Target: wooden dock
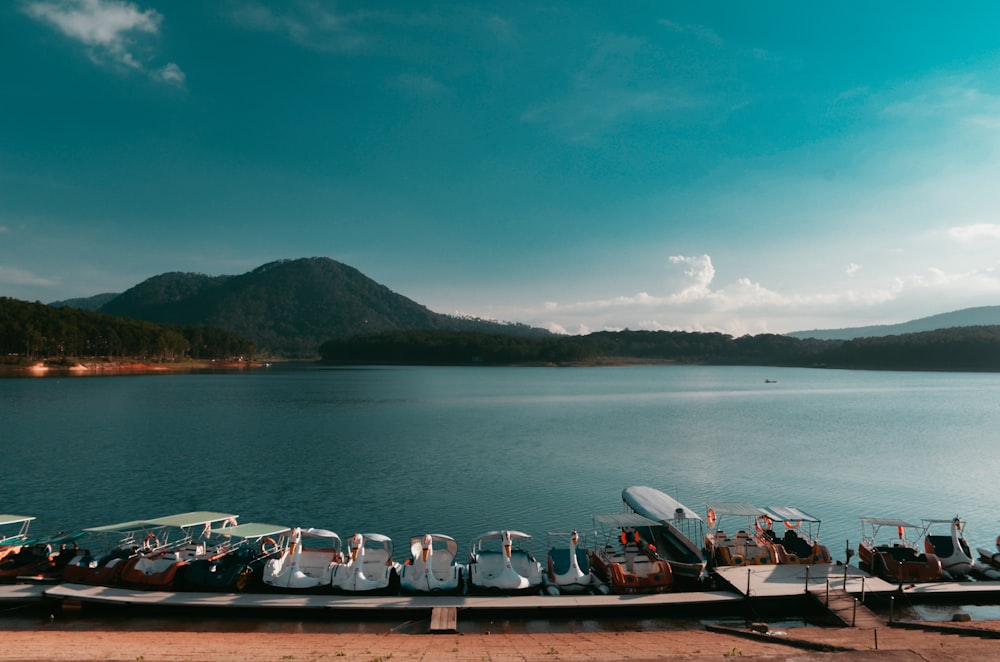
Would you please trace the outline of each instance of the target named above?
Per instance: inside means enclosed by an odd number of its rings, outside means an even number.
[[[828,591],[820,589],[811,589],[809,594],[817,604],[827,609],[830,614],[841,626],[873,629],[887,626],[886,622],[858,600],[858,599],[841,588],[835,588]]]

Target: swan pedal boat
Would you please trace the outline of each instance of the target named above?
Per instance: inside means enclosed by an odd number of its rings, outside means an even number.
[[[17,553],[22,547],[29,542],[28,533],[31,522],[37,518],[30,516],[7,514],[0,514],[0,562],[9,555]]]
[[[548,532],[548,542],[547,567],[543,577],[544,589],[548,595],[591,593],[609,593],[610,589],[591,572],[590,558],[586,546],[586,540],[576,529],[571,532]],[[567,541],[565,546],[560,545],[559,541]]]
[[[517,530],[494,530],[474,538],[471,544],[469,563],[469,592],[475,592],[520,594],[539,592],[543,581],[541,565],[534,556],[531,549],[533,537]]]
[[[192,561],[181,575],[180,590],[195,591],[242,592],[260,588],[263,581],[263,571],[267,561],[278,556],[287,545],[289,528],[284,526],[262,523],[245,523],[240,525],[211,529],[211,535],[223,537],[224,542],[216,546],[224,554]]]
[[[698,588],[707,580],[706,565],[703,550],[695,543],[704,539],[705,532],[703,519],[691,509],[660,490],[646,486],[633,486],[623,489],[621,497],[626,509],[658,522],[658,527],[639,527],[640,534],[647,543],[655,547],[656,555],[670,564],[675,582],[689,588]]]
[[[744,502],[716,502],[707,504],[707,513],[706,522],[708,526],[704,547],[705,557],[711,567],[778,564],[779,559],[778,547],[769,537],[764,535],[762,523],[767,516],[766,511]],[[722,527],[724,519],[727,526],[735,520],[737,532],[730,536]]]
[[[464,564],[455,563],[458,552],[458,544],[452,537],[442,534],[428,534],[410,537],[410,558],[399,569],[400,589],[405,592],[422,593],[462,593],[464,577],[467,573]]]
[[[64,582],[106,586],[114,586],[119,584],[121,573],[128,561],[142,554],[152,552],[151,542],[157,540],[157,531],[164,527],[150,527],[143,519],[83,529],[88,536],[86,547],[77,554],[63,570],[62,578]],[[91,549],[98,545],[101,551],[94,553]]]
[[[342,552],[342,541],[338,534],[330,530],[314,528],[303,529],[297,526],[291,533],[290,542],[276,558],[271,558],[266,562],[262,575],[263,584],[267,588],[284,592],[326,592],[330,590],[333,571],[344,559]]]
[[[755,525],[758,530],[773,543],[778,554],[778,562],[782,564],[793,564],[812,565],[832,563],[832,558],[827,546],[820,544],[818,540],[821,521],[798,508],[789,506],[767,506],[761,509],[765,512],[763,518],[758,518]],[[784,531],[780,536],[774,529],[774,525],[779,523],[783,525]]]
[[[399,566],[393,559],[393,543],[389,537],[378,533],[355,533],[348,542],[348,553],[343,562],[334,567],[331,579],[331,585],[334,591],[348,593],[370,593],[375,592],[394,593],[399,586]]]
[[[915,540],[923,533],[923,529],[919,526],[900,519],[886,518],[862,518],[862,537],[858,551],[860,568],[889,582],[928,582],[943,579],[943,569],[941,561],[934,553],[921,553],[914,542],[907,536],[907,531],[917,532],[910,537]],[[893,533],[884,534],[885,530]]]
[[[188,565],[196,560],[219,558],[229,551],[229,543],[224,538],[215,543],[211,538],[213,529],[235,527],[237,515],[207,511],[196,511],[153,519],[145,522],[148,526],[161,528],[147,543],[150,550],[126,561],[120,576],[120,584],[130,588],[150,590],[172,590],[179,585],[179,576]]]
[[[670,564],[657,556],[655,548],[648,544],[639,534],[639,528],[660,526],[657,522],[636,513],[594,514],[594,545],[589,554],[592,568],[596,575],[609,586],[610,592],[614,594],[654,593],[670,591],[673,584],[673,574]]]
[[[937,556],[941,561],[944,578],[964,578],[972,572],[975,562],[972,556],[970,546],[963,534],[964,522],[957,516],[951,519],[923,519],[924,537],[924,552]],[[939,532],[943,524],[948,527],[947,533]]]

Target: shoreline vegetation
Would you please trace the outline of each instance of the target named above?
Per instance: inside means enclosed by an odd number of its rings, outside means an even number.
[[[180,373],[201,373],[206,372],[251,370],[271,366],[271,361],[253,361],[240,359],[222,360],[189,360],[163,361],[132,359],[107,360],[88,358],[53,358],[26,362],[0,364],[0,377],[35,376],[101,376]]]

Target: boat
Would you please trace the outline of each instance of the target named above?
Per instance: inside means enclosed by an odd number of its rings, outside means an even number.
[[[6,556],[0,563],[0,582],[31,581],[53,582],[60,579],[64,568],[78,553],[76,541],[84,535],[83,531],[70,533],[62,532],[44,538],[28,540],[15,552]]]
[[[119,582],[121,573],[127,562],[141,554],[152,552],[151,542],[157,540],[156,533],[142,519],[83,529],[89,537],[84,548],[63,568],[62,578],[65,582],[109,586],[116,586]],[[100,549],[96,553],[90,548],[100,545]]]
[[[762,508],[766,515],[755,524],[761,527],[761,533],[775,544],[779,563],[812,565],[833,563],[828,547],[818,542],[821,520],[796,507],[786,506],[767,506]],[[774,529],[774,525],[779,523],[785,528],[780,535]]]
[[[29,540],[28,535],[30,524],[36,517],[30,516],[7,514],[0,514],[0,562],[8,555],[17,553]]]
[[[779,559],[776,546],[772,540],[763,534],[767,523],[767,515],[763,510],[745,502],[716,502],[707,504],[707,514],[706,521],[708,528],[705,538],[705,558],[710,566],[715,567],[777,564]],[[731,522],[737,530],[732,536],[724,530],[723,523],[728,527]]]
[[[206,511],[197,511],[147,520],[145,524],[151,527],[157,527],[159,531],[148,543],[150,550],[127,560],[121,572],[119,580],[121,585],[131,588],[169,591],[177,586],[178,574],[189,564],[195,561],[220,557],[230,550],[229,541],[222,537],[211,540],[212,531],[219,528],[235,527],[237,515]]]
[[[669,591],[673,584],[673,573],[669,563],[661,559],[639,533],[639,528],[659,526],[657,522],[636,513],[594,514],[594,545],[589,554],[593,572],[608,585],[612,594],[655,593]]]
[[[657,555],[669,563],[676,583],[695,589],[707,579],[705,556],[695,541],[702,541],[705,535],[704,522],[698,514],[672,497],[655,488],[644,486],[633,486],[623,489],[622,499],[627,509],[657,522],[658,527],[639,527],[640,535],[650,544],[654,546]]]
[[[461,593],[463,589],[464,576],[467,572],[463,564],[456,563],[458,544],[451,536],[427,533],[421,536],[410,537],[410,557],[399,569],[400,587],[402,591],[421,593]]]
[[[245,523],[240,525],[211,529],[211,535],[222,537],[224,541],[215,546],[220,553],[211,557],[194,560],[188,564],[181,576],[179,589],[191,591],[210,591],[241,592],[260,588],[266,563],[280,554],[287,544],[288,527],[263,523]]]
[[[474,538],[471,544],[469,563],[469,592],[531,593],[540,591],[542,583],[542,567],[532,553],[532,536],[516,530],[494,530]]]
[[[342,541],[338,534],[329,530],[314,528],[295,528],[290,535],[290,544],[275,558],[269,559],[265,564],[262,575],[262,581],[265,587],[280,591],[305,592],[322,592],[330,590],[333,569],[343,562]]]
[[[921,553],[907,535],[907,531],[915,531],[914,540],[923,532],[921,527],[900,519],[886,518],[862,518],[862,537],[858,551],[860,568],[889,582],[924,582],[940,580],[944,574],[941,561],[934,553]]]
[[[348,553],[343,562],[334,566],[331,578],[331,585],[334,591],[352,593],[392,592],[399,587],[398,564],[393,561],[393,544],[389,537],[376,533],[354,533],[348,544]]]
[[[605,593],[610,591],[607,585],[596,578],[592,572],[585,537],[581,536],[576,529],[568,533],[551,531],[548,535],[548,549],[546,571],[543,577],[545,592],[551,595],[587,593]],[[565,545],[561,545],[559,541],[566,541]]]
[[[974,562],[969,544],[963,535],[964,522],[957,516],[951,519],[923,519],[924,537],[924,551],[939,557],[945,577],[956,578],[962,578],[968,576],[973,568]],[[939,532],[943,525],[947,527],[947,532]]]

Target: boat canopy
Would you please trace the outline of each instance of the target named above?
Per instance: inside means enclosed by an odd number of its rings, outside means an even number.
[[[767,506],[761,509],[767,517],[773,521],[780,522],[805,522],[820,523],[819,519],[814,517],[795,507],[779,506]]]
[[[438,551],[445,550],[453,556],[458,553],[458,543],[450,536],[443,534],[428,534],[431,539],[431,549]],[[423,547],[424,535],[410,537],[410,551],[415,558],[421,554]]]
[[[692,510],[661,491],[651,487],[643,486],[633,486],[624,489],[622,493],[622,500],[633,510],[637,513],[654,520],[665,521],[679,519],[692,519],[701,520],[700,516]]]
[[[627,528],[644,527],[650,526],[655,527],[660,526],[660,523],[656,521],[637,513],[613,513],[609,514],[597,514],[592,516],[595,523],[599,523],[607,527]]]
[[[5,535],[0,534],[0,544],[7,545],[11,545],[24,544],[28,542],[27,535],[30,524],[36,517],[30,516],[3,514],[0,517],[0,526],[16,524],[21,524],[17,533]]]
[[[340,541],[340,536],[336,533],[329,530],[309,527],[311,528],[301,529],[301,534],[304,536],[308,536],[320,538],[328,538]]]
[[[475,540],[480,541],[495,539],[502,539],[504,531],[494,530],[477,537]],[[512,540],[521,539],[530,539],[533,537],[526,533],[514,530],[506,530]]]
[[[900,519],[886,518],[869,518],[861,518],[862,523],[877,527],[885,526],[896,527],[900,527],[919,529],[919,526]]]
[[[707,504],[709,510],[713,510],[717,517],[726,516],[735,516],[756,517],[766,515],[766,513],[761,509],[745,502],[714,502]]]
[[[392,541],[388,536],[376,533],[363,533],[361,534],[367,547],[368,542],[376,543],[391,549],[392,547]]]
[[[84,531],[88,533],[116,533],[142,530],[150,525],[144,520],[133,520],[131,521],[95,527],[85,528]]]
[[[151,520],[147,520],[145,524],[157,526],[168,526],[180,528],[188,528],[212,523],[229,519],[235,520],[238,516],[233,514],[205,511],[197,511],[158,518]]]
[[[277,536],[287,533],[290,529],[287,527],[263,523],[247,523],[234,526],[211,529],[211,534],[218,535],[233,536],[248,539],[252,539]]]
[[[5,525],[29,522],[37,518],[33,516],[29,516],[6,514],[0,514],[0,526]]]

